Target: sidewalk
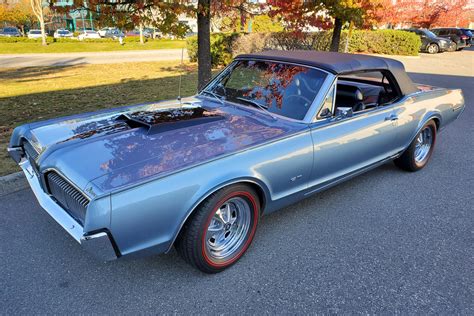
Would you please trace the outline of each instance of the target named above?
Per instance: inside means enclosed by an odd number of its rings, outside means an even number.
[[[181,60],[181,49],[165,49],[161,50],[123,51],[101,52],[60,53],[43,54],[0,54],[0,68],[13,68],[51,66],[64,66],[82,64],[103,64],[129,62],[145,62],[156,61],[177,60]],[[186,48],[184,51],[184,59],[188,58]]]

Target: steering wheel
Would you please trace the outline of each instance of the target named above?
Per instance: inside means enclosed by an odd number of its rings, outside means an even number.
[[[305,107],[307,107],[311,105],[312,103],[312,101],[306,97],[298,94],[293,94],[285,97],[288,99],[293,98],[298,98],[303,99],[306,103]]]

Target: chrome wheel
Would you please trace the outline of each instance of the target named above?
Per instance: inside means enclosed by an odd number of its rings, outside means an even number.
[[[225,260],[230,258],[239,249],[246,239],[251,223],[251,207],[247,201],[240,197],[233,197],[225,202],[219,207],[210,221],[205,238],[205,249],[209,257],[216,260]]]
[[[431,147],[433,143],[433,134],[432,130],[429,126],[427,127],[426,127],[418,134],[415,145],[415,150],[414,154],[415,158],[415,162],[419,164],[424,162],[428,157],[430,152]]]

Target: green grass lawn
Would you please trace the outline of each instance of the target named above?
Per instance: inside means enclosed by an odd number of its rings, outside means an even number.
[[[173,98],[177,97],[180,69],[179,62],[146,62],[142,63],[129,63],[98,65],[81,65],[58,67],[33,67],[18,69],[0,68],[0,124],[0,176],[20,170],[6,154],[6,149],[13,128],[24,123],[83,112],[132,104]],[[187,63],[182,82],[182,96],[191,95],[196,92],[197,80],[196,65]]]
[[[180,40],[158,39],[141,44],[138,42],[127,42],[125,39],[125,44],[121,46],[118,41],[96,42],[66,42],[50,43],[46,46],[42,46],[40,42],[21,42],[9,43],[0,41],[0,54],[12,54],[35,53],[57,53],[80,52],[122,51],[135,50],[175,49],[179,49],[186,46],[186,40]]]

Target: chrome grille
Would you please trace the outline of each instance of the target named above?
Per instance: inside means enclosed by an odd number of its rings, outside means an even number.
[[[46,178],[49,192],[56,200],[68,213],[82,224],[84,223],[85,213],[86,215],[86,209],[90,201],[78,190],[57,173],[53,171],[47,173]]]
[[[25,141],[24,143],[23,141],[23,146],[24,150],[28,157],[34,160],[36,160],[37,159],[39,155],[38,153],[31,144],[27,141]]]

